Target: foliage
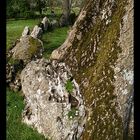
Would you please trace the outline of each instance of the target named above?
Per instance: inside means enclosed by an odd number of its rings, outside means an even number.
[[[28,3],[27,0],[7,0],[7,18],[15,18],[23,16],[25,13],[26,12],[30,11],[30,8]]]
[[[49,14],[51,10],[55,10],[54,11],[60,18],[60,14],[62,14],[62,1],[60,0],[55,1],[49,0],[7,0],[6,11],[7,18],[36,18],[41,17],[47,15],[48,15],[48,12]],[[77,7],[73,7],[72,11],[76,11],[74,10],[78,8],[78,12],[79,10],[79,8]],[[61,12],[58,12],[58,8],[59,10]],[[77,11],[76,12],[77,14]]]
[[[75,116],[77,110],[78,112],[78,109],[74,108],[70,108],[72,109],[68,112],[67,116],[68,114],[69,119],[71,119],[75,117],[76,115]]]
[[[70,93],[73,91],[73,85],[71,81],[69,80],[67,80],[67,82],[65,86],[67,91]]]

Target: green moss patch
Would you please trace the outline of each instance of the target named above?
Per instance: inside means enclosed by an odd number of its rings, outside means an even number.
[[[65,87],[67,91],[67,92],[72,93],[73,89],[73,83],[69,80],[67,80],[67,82],[65,86]]]
[[[74,108],[73,108],[67,113],[69,114],[67,114],[69,119],[74,119],[72,118],[76,117],[76,111],[78,111],[78,109]]]

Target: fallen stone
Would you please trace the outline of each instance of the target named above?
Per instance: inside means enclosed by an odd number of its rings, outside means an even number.
[[[23,31],[22,34],[22,36],[25,36],[30,34],[30,30],[28,26],[26,26]]]
[[[74,79],[72,80],[73,88],[72,95],[74,99],[79,102],[78,103],[76,108],[80,114],[76,113],[70,120],[69,114],[73,111],[71,111],[72,107],[72,103],[69,99],[69,94],[67,91],[65,86],[67,82],[67,80],[71,78],[72,76],[69,69],[66,67],[64,63],[59,63],[55,61],[48,62],[48,60],[42,59],[37,59],[39,60],[29,62],[21,73],[21,77],[22,91],[25,96],[25,100],[26,106],[24,110],[22,115],[23,117],[23,122],[24,122],[32,127],[37,129],[39,133],[42,133],[46,138],[50,138],[53,140],[74,140],[79,139],[84,129],[85,117],[85,109],[83,106],[83,101],[82,96],[79,96],[80,93],[78,85]]]
[[[42,22],[44,26],[44,31],[47,31],[50,24],[50,20],[46,17],[44,17],[42,21]]]
[[[24,62],[24,64],[26,64],[32,60],[32,58],[36,57],[34,56],[42,57],[43,48],[43,44],[42,41],[36,38],[34,38],[30,36],[25,36],[20,38],[20,42],[11,50],[13,54],[12,56],[12,60],[13,59],[23,60]]]
[[[58,27],[59,25],[57,20],[53,20],[51,23],[52,30],[53,29],[54,29]]]
[[[41,28],[36,25],[33,29],[32,33],[31,31],[31,35],[33,38],[37,38],[40,39],[42,36],[43,32],[42,28]]]
[[[20,73],[26,65],[28,63],[32,60],[34,60],[42,57],[43,47],[42,41],[36,38],[34,38],[28,35],[21,37],[19,42],[17,42],[16,46],[15,46],[7,52],[7,56],[6,73],[6,82],[9,87],[13,90],[20,90],[21,86],[20,81]]]

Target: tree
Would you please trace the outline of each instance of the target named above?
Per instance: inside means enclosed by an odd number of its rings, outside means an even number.
[[[70,18],[71,9],[72,1],[70,0],[63,0],[62,4],[62,8],[63,10],[62,15],[60,19],[60,25],[63,26],[70,24],[69,23],[69,16]]]
[[[42,12],[43,8],[47,7],[46,6],[46,0],[37,0],[37,8],[39,11],[40,15],[42,15]]]
[[[83,140],[110,140],[117,139],[122,140],[124,136],[123,137],[124,129],[123,122],[127,119],[124,117],[127,112],[131,112],[130,114],[133,116],[131,107],[127,107],[127,102],[131,96],[130,90],[133,84],[133,0],[110,0],[112,1],[104,0],[87,0],[77,20],[71,30],[68,37],[64,43],[58,49],[54,50],[51,56],[51,59],[56,59],[56,60],[65,62],[66,64],[71,70],[74,77],[80,86],[80,90],[83,96],[87,110],[87,120],[84,133],[83,134]],[[126,122],[129,126],[129,133],[127,133],[127,137],[133,139],[133,122],[131,117],[131,121]],[[67,1],[64,6],[64,13],[68,20],[69,10],[68,1]],[[126,112],[127,108],[131,109],[131,110]],[[124,139],[126,139],[126,135]],[[132,103],[133,101],[129,102]]]
[[[27,0],[8,0],[7,3],[7,17],[10,18],[15,18],[25,16],[25,13],[28,11],[30,11],[30,8],[28,3]]]
[[[40,15],[42,15],[42,12],[45,7],[46,7],[47,1],[45,0],[27,0],[29,5],[30,5],[30,10],[31,8],[33,12],[35,10],[39,11]]]

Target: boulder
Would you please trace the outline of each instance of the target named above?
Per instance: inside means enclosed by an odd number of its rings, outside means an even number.
[[[23,31],[22,34],[22,36],[25,36],[30,34],[30,31],[29,26],[26,26]]]
[[[42,36],[43,32],[42,28],[37,25],[33,28],[33,32],[32,30],[31,35],[33,38],[37,38],[40,39]]]
[[[126,0],[125,2],[120,0],[116,1],[112,0],[109,3],[107,0],[103,1],[95,0],[96,1],[88,0],[90,1],[85,1],[85,5],[82,9],[73,27],[64,43],[60,47],[53,51],[51,58],[57,59],[66,63],[69,67],[77,82],[80,86],[81,92],[84,97],[86,107],[88,108],[87,113],[88,118],[86,124],[82,139],[85,140],[114,140],[112,139],[124,140],[133,139],[134,133],[134,123],[133,100],[134,93],[132,91],[134,83],[134,44],[133,46],[134,38],[133,33],[134,29],[133,25],[134,15],[134,0]]]
[[[64,14],[62,14],[59,20],[59,23],[60,27],[66,26],[66,18]]]
[[[6,80],[7,86],[9,86],[12,90],[17,91],[19,91],[21,88],[20,77],[20,73],[24,67],[23,61],[21,60],[13,60],[13,62],[7,63],[6,66]]]
[[[55,60],[51,61],[43,59],[37,59],[36,61],[32,61],[26,65],[26,66],[21,73],[21,77],[22,91],[25,97],[25,101],[26,105],[24,110],[22,114],[23,118],[23,122],[24,122],[34,128],[35,128],[47,138],[51,138],[53,140],[74,140],[79,139],[84,129],[85,117],[85,112],[84,101],[81,94],[80,93],[79,87],[75,80],[76,79],[72,79],[73,89],[71,93],[70,94],[66,89],[66,84],[69,79],[71,79],[72,76],[68,67],[66,67],[64,63],[59,63]],[[77,103],[75,108],[72,105],[75,101]],[[73,99],[69,100],[69,95],[71,94]]]
[[[43,44],[42,43],[39,39],[31,37],[32,36],[26,35],[21,37],[19,42],[17,42],[15,46],[7,52],[7,56],[6,73],[6,82],[9,87],[13,90],[20,90],[21,86],[20,81],[20,74],[23,69],[26,65],[28,63],[32,60],[38,58],[42,57],[43,48]]]
[[[38,27],[40,27],[44,33],[44,24],[41,22],[39,22],[38,25]]]
[[[43,23],[44,27],[44,31],[47,31],[48,27],[50,24],[50,22],[48,18],[46,17],[44,17],[41,23]]]
[[[58,21],[57,20],[53,20],[52,19],[51,24],[52,29],[54,29],[58,27],[59,25]]]
[[[16,46],[11,50],[13,54],[12,56],[12,60],[13,59],[23,60],[24,64],[26,64],[32,60],[32,58],[41,57],[42,57],[43,48],[43,44],[42,41],[36,38],[34,38],[31,36],[25,36],[20,38],[20,42],[16,44]]]

